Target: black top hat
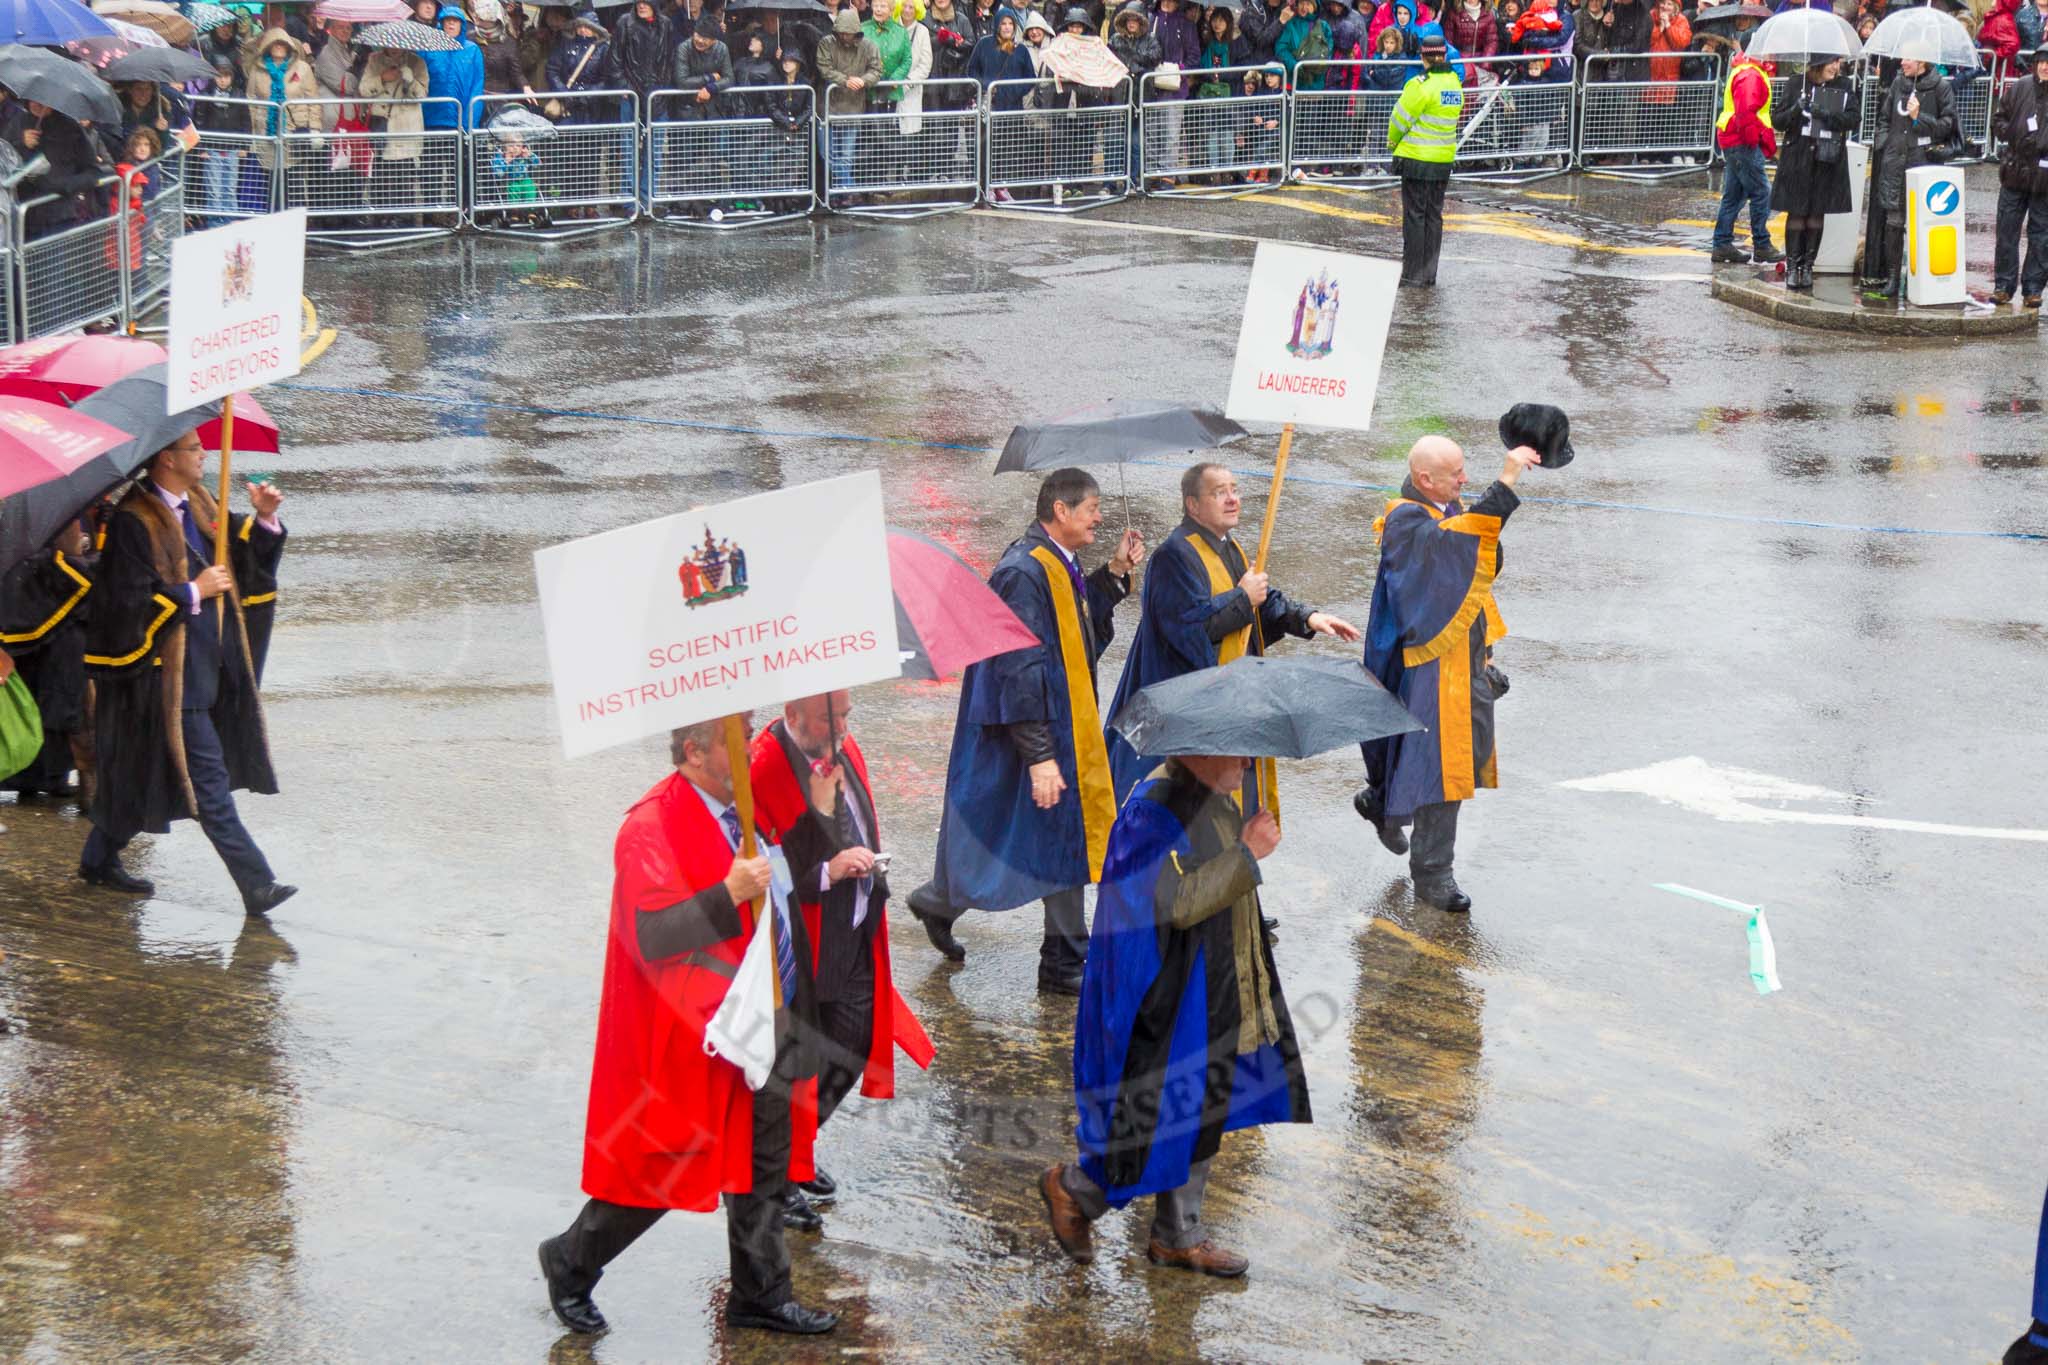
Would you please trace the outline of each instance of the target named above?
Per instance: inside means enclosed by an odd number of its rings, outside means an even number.
[[[1569,417],[1559,408],[1547,404],[1517,403],[1499,418],[1499,434],[1508,450],[1525,444],[1539,451],[1541,467],[1554,469],[1569,465],[1576,454],[1569,438]]]

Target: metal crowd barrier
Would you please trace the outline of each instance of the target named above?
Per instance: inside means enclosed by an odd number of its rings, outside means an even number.
[[[88,219],[30,241],[26,227],[29,212],[67,197],[52,194],[16,206],[15,217],[21,308],[21,337],[33,339],[123,317],[126,253],[122,238],[129,216],[114,209],[114,196],[122,186],[119,178],[108,175],[84,193]]]
[[[630,90],[555,93],[545,97],[545,105],[559,103],[563,111],[549,132],[520,136],[517,144],[488,125],[509,106],[534,107],[525,96],[489,95],[473,99],[468,140],[469,222],[480,231],[557,239],[629,224],[639,215],[646,168],[638,97]],[[516,155],[521,145],[533,158]]]
[[[1286,130],[1288,98],[1286,91],[1214,98],[1183,98],[1158,88],[1155,77],[1141,81],[1138,120],[1140,136],[1140,191],[1149,195],[1192,197],[1236,196],[1259,192],[1253,173],[1264,173],[1270,180],[1283,180],[1286,167]],[[1189,89],[1203,81],[1221,80],[1234,90],[1243,90],[1246,76],[1264,70],[1260,66],[1201,68],[1183,73]],[[1193,177],[1210,177],[1206,185],[1191,184]]]
[[[12,200],[0,194],[0,205],[4,205],[4,212],[0,212],[0,346],[13,344],[22,337],[16,305],[17,258],[15,248],[17,237],[17,218]]]
[[[187,215],[187,189],[195,160],[175,138],[170,148],[153,161],[133,168],[124,176],[120,196],[126,223],[118,234],[124,253],[122,317],[132,325],[169,292],[172,244],[184,233]],[[140,208],[135,208],[134,188],[141,187]]]
[[[1000,190],[1005,204],[1027,210],[1074,212],[1123,200],[1130,194],[1133,115],[1126,84],[1115,90],[1062,85],[1049,80],[1016,80],[991,83],[983,116],[985,131],[984,198],[994,200]],[[1022,108],[998,108],[1006,94],[1021,94]]]
[[[1576,165],[1582,172],[1642,180],[1664,179],[1708,170],[1716,155],[1716,131],[1725,69],[1717,56],[1712,62],[1713,78],[1671,81],[1616,78],[1633,71],[1620,63],[1647,64],[1648,54],[1594,54],[1585,59],[1577,110]]]
[[[199,139],[188,167],[188,178],[194,181],[187,195],[188,211],[203,218],[202,227],[218,227],[234,220],[271,212],[277,207],[276,136],[258,129],[267,128],[269,111],[283,112],[280,105],[211,95],[186,96],[195,118],[221,116],[232,125],[227,129],[196,128]]]
[[[1563,174],[1571,170],[1577,89],[1572,81],[1542,81],[1535,77],[1557,58],[1540,55],[1488,57],[1480,66],[1478,81],[1465,87],[1452,179],[1487,184],[1520,184]]]
[[[1979,162],[1990,158],[1993,152],[1990,126],[2004,67],[1994,52],[1979,49],[1980,67],[1974,71],[1952,73],[1949,77],[1955,97],[1959,130],[1965,145],[1965,152],[1952,160],[1958,164]]]
[[[695,93],[663,89],[650,96],[648,132],[650,175],[648,210],[657,221],[674,225],[727,229],[776,223],[807,216],[817,205],[814,127],[815,93],[808,84],[731,88],[712,101],[710,117],[690,116]],[[770,115],[771,107],[789,119],[787,128]]]
[[[1385,184],[1394,180],[1387,138],[1393,110],[1409,77],[1419,71],[1419,65],[1405,60],[1360,62],[1299,62],[1290,118],[1282,119],[1288,133],[1286,160],[1289,173],[1304,179],[1324,182]],[[1320,75],[1322,88],[1308,88],[1308,82]]]
[[[463,214],[462,174],[464,132],[459,126],[460,102],[446,96],[413,101],[372,101],[359,98],[291,100],[286,105],[274,163],[281,169],[279,207],[307,209],[309,241],[353,249],[374,249],[448,235],[460,228]],[[410,106],[422,114],[437,108],[450,126],[393,130],[369,131],[371,107]]]
[[[977,106],[979,82],[963,79],[879,84],[875,89],[877,100],[898,98],[903,92],[949,90],[944,103],[964,102],[966,107],[903,113],[897,105],[852,116],[831,112],[831,86],[826,92],[822,121],[826,175],[820,198],[825,210],[881,217],[914,218],[973,207],[980,197],[981,113]]]

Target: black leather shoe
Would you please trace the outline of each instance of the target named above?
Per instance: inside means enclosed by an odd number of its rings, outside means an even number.
[[[253,916],[265,916],[298,893],[298,887],[286,884],[273,882],[244,893],[246,913]]]
[[[127,873],[117,860],[95,869],[81,864],[78,875],[88,884],[128,894],[144,896],[154,896],[155,888],[152,881]]]
[[[566,1268],[560,1265],[559,1238],[550,1238],[539,1245],[538,1258],[547,1285],[551,1307],[556,1316],[570,1331],[583,1334],[599,1334],[608,1330],[608,1323],[591,1299],[589,1287],[574,1289],[568,1287]]]
[[[1382,811],[1370,785],[1360,788],[1354,796],[1354,808],[1361,818],[1373,826],[1379,840],[1387,850],[1397,855],[1405,855],[1409,850],[1409,841],[1400,826],[1387,824],[1384,820]]]
[[[2023,1333],[2011,1346],[2002,1359],[2001,1365],[2048,1365],[2048,1347],[2036,1344],[2037,1339],[2048,1340],[2048,1324],[2036,1321],[2027,1333]]]
[[[811,1204],[830,1203],[836,1196],[838,1187],[835,1179],[821,1169],[816,1169],[812,1180],[799,1184],[798,1188]]]
[[[1785,254],[1767,240],[1753,251],[1753,260],[1758,264],[1773,264],[1787,260]]]
[[[1447,913],[1469,913],[1472,907],[1472,900],[1456,886],[1454,881],[1447,880],[1437,884],[1418,884],[1415,889],[1415,900]]]
[[[1277,918],[1266,916],[1261,917],[1262,928],[1266,937],[1270,940],[1277,939],[1277,932],[1279,925]]]
[[[937,912],[946,908],[937,904],[929,882],[907,896],[906,905],[923,926],[930,942],[945,957],[952,962],[963,962],[966,955],[964,947],[953,934],[950,921]]]
[[[829,1311],[808,1309],[792,1301],[771,1309],[727,1309],[727,1322],[734,1327],[759,1329],[789,1334],[814,1335],[830,1332],[839,1324],[838,1315]]]
[[[1037,982],[1038,993],[1042,995],[1058,995],[1078,998],[1081,992],[1083,974],[1077,971],[1069,975],[1052,975],[1041,972]]]
[[[814,1233],[821,1231],[824,1225],[822,1218],[811,1205],[800,1188],[792,1186],[783,1197],[782,1221],[785,1228],[801,1232]]]
[[[1711,259],[1714,264],[1746,264],[1750,262],[1750,255],[1733,246],[1729,247],[1716,247],[1712,250]]]

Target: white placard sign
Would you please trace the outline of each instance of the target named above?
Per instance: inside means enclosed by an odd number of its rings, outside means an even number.
[[[571,758],[698,721],[897,676],[900,666],[879,474],[869,471],[681,513],[539,550],[534,559],[564,753]]]
[[[1367,430],[1401,270],[1397,262],[1303,246],[1260,242],[1255,256],[1226,412],[1234,420]]]
[[[173,243],[170,277],[166,400],[169,413],[181,412],[197,404],[298,374],[301,368],[300,327],[307,215],[303,208],[253,218],[181,237]]]

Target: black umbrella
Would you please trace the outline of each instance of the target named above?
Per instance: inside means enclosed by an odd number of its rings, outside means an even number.
[[[1153,756],[1192,755],[1304,758],[1349,745],[1425,728],[1356,661],[1321,658],[1269,658],[1249,654],[1223,666],[1204,669],[1146,687],[1127,703],[1112,722],[1138,753]]]
[[[13,92],[20,100],[37,102],[78,121],[90,120],[117,126],[122,122],[122,110],[111,89],[99,77],[78,63],[38,47],[0,46],[0,85]]]
[[[165,363],[156,363],[133,372],[76,401],[74,410],[132,434],[132,460],[126,467],[131,471],[141,467],[156,453],[220,415],[220,402],[214,401],[167,415],[167,376]],[[130,446],[109,452],[110,457],[129,458]]]
[[[828,15],[833,12],[817,0],[751,0],[751,3],[735,4],[730,7],[734,12],[755,11],[774,11],[794,13]]]
[[[1247,435],[1245,428],[1215,412],[1145,400],[1114,399],[1069,412],[1046,423],[1013,427],[994,472],[1038,470],[1110,462],[1118,464],[1120,496],[1124,496],[1128,524],[1128,503],[1123,484],[1123,462],[1133,460],[1216,448]]]
[[[177,85],[196,80],[211,80],[214,74],[213,65],[190,52],[174,48],[150,48],[144,47],[116,59],[103,68],[101,73],[108,82],[144,81]]]

